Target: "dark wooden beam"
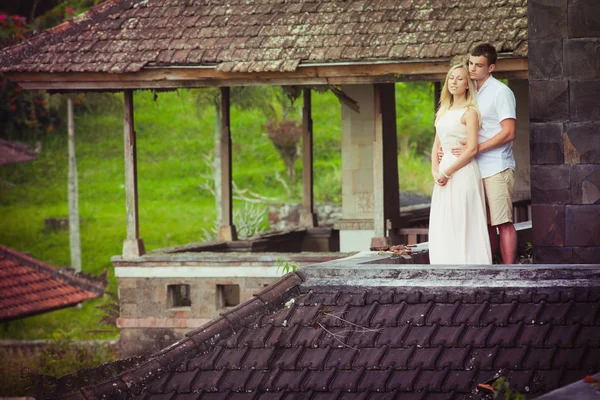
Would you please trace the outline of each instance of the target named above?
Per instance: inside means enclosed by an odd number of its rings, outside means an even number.
[[[232,187],[232,164],[231,143],[230,120],[230,87],[221,87],[221,136],[220,141],[221,155],[221,203],[222,217],[221,226],[219,232],[219,240],[230,241],[237,240],[237,233],[233,222]]]
[[[148,67],[135,73],[70,72],[66,73],[28,72],[6,73],[10,80],[14,80],[25,89],[44,89],[62,91],[74,90],[78,91],[93,90],[105,91],[114,90],[154,88],[186,88],[220,86],[277,85],[316,85],[367,84],[388,83],[402,81],[439,81],[444,79],[449,66],[448,61],[393,62],[395,63],[365,64],[300,65],[295,71],[286,72],[235,73],[218,71],[214,68]],[[498,78],[515,79],[527,79],[528,63],[526,58],[498,59],[494,76]]]
[[[303,146],[302,154],[303,162],[303,208],[300,217],[300,225],[304,227],[316,227],[318,224],[317,219],[317,215],[314,210],[313,152],[313,125],[312,116],[311,89],[305,88],[303,91],[303,118],[302,122],[303,134],[302,138]]]
[[[137,258],[141,256],[145,253],[145,248],[143,240],[139,236],[138,190],[137,185],[137,162],[136,133],[134,127],[134,117],[133,94],[133,90],[126,90],[124,93],[124,148],[125,170],[126,207],[127,235],[123,247],[123,258]]]
[[[397,150],[396,116],[395,101],[395,84],[379,84],[375,87],[375,134],[373,150],[374,188],[374,237],[372,241],[372,248],[390,244],[387,230],[388,226],[392,229],[400,228],[400,207]]]

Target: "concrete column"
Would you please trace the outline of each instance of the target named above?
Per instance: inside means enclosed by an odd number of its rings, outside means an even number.
[[[374,233],[373,220],[374,197],[373,188],[373,143],[375,122],[374,117],[374,87],[370,85],[346,85],[341,88],[347,95],[357,102],[360,112],[357,112],[346,105],[342,103],[342,139],[341,143],[342,161],[342,210],[343,218],[334,225],[340,230],[340,252],[368,250]]]
[[[517,109],[516,137],[513,143],[513,152],[516,162],[515,179],[515,183],[513,201],[531,200],[530,173],[530,146],[529,123],[529,105],[528,101],[529,85],[527,80],[509,80],[508,85],[514,93],[516,99]]]
[[[349,85],[341,87],[344,93],[357,102],[359,112],[342,103],[342,208],[343,218],[334,225],[340,232],[340,251],[353,251],[368,250],[374,237],[387,237],[387,219],[395,223],[399,218],[399,199],[395,132],[392,135],[392,124],[395,131],[395,119],[389,109],[394,108],[393,102],[394,94],[393,85],[379,85],[379,103],[376,102],[376,91],[374,85]],[[377,214],[377,224],[373,223]],[[390,165],[385,165],[386,161],[390,161]],[[380,105],[377,113],[376,104]],[[378,233],[375,233],[376,224]]]

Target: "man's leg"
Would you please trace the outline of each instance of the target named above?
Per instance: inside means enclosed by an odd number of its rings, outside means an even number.
[[[492,252],[494,256],[499,246],[503,262],[506,264],[514,264],[516,257],[516,244],[517,240],[516,231],[513,224],[512,205],[512,195],[514,184],[514,179],[512,170],[508,169],[483,180],[488,208],[488,230]],[[496,234],[497,227],[499,235]]]
[[[517,235],[516,230],[513,223],[505,223],[498,226],[500,247],[501,256],[504,264],[514,264],[516,259],[517,247]]]
[[[495,226],[488,225],[488,231],[491,248],[492,259],[493,259],[498,249],[498,235],[497,230]]]

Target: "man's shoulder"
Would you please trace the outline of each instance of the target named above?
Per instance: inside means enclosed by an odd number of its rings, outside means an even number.
[[[497,79],[492,76],[490,76],[490,83],[494,90],[492,91],[499,93],[513,93],[509,86]]]

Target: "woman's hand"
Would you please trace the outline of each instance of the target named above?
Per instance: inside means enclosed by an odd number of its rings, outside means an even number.
[[[446,185],[447,181],[448,183],[448,178],[438,171],[436,172],[434,172],[434,179],[436,184],[442,186]]]

